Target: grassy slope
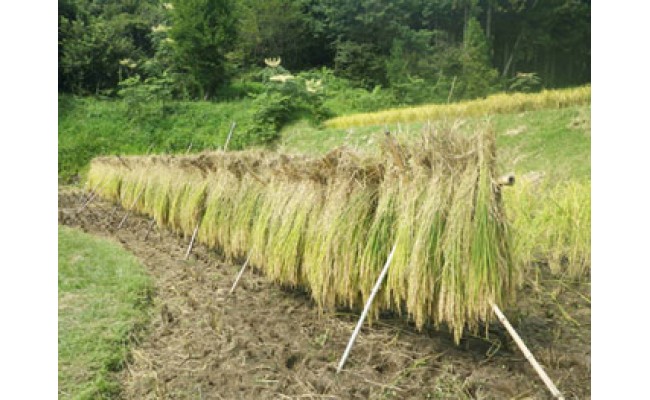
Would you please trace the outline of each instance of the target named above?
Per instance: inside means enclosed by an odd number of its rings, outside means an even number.
[[[134,257],[117,245],[66,227],[59,227],[59,397],[85,399],[115,395],[119,390],[119,386],[113,379],[110,372],[120,369],[127,354],[128,338],[136,326],[146,322],[145,311],[151,288],[149,279]]]
[[[185,152],[191,142],[193,151],[223,146],[232,121],[237,121],[237,132],[244,130],[251,119],[250,100],[217,103],[203,102],[171,102],[172,109],[164,118],[155,116],[137,119],[129,119],[127,103],[121,101],[61,96],[59,100],[58,142],[59,154],[59,179],[65,182],[83,170],[94,156],[105,154],[138,154],[171,152]],[[237,148],[237,135],[228,147]]]
[[[533,171],[543,171],[550,177],[561,179],[574,178],[582,180],[590,178],[591,168],[590,149],[591,139],[588,131],[590,119],[590,106],[575,106],[563,109],[554,109],[492,116],[490,119],[498,134],[498,147],[503,171],[514,171],[518,176]],[[343,129],[318,129],[302,121],[283,129],[280,148],[285,151],[321,154],[337,146],[346,145],[372,151],[381,139],[385,128],[383,125]],[[424,127],[423,122],[409,124],[393,124],[388,126],[391,132],[396,132],[414,137],[421,133]],[[476,124],[485,121],[485,118],[467,118],[464,127],[469,130]],[[516,130],[522,130],[518,135],[508,135]]]

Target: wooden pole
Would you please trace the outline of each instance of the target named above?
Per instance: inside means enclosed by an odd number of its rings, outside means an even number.
[[[252,251],[250,251],[248,256],[245,262],[239,272],[229,292],[229,295],[233,293],[245,269],[249,262],[250,258],[252,254]]]
[[[500,186],[513,186],[515,183],[515,177],[514,173],[509,173],[499,177],[497,180],[497,184]]]
[[[78,200],[77,203],[80,206],[84,204],[87,199],[94,191],[92,187],[88,188],[88,183],[86,183]]]
[[[515,342],[526,358],[535,370],[555,398],[560,400],[564,400],[564,397],[551,380],[537,361],[504,315],[496,304],[492,303],[491,306],[494,312],[497,316],[499,320],[504,326]]]
[[[97,195],[97,192],[94,192],[89,198],[77,211],[77,213],[79,213],[83,211],[94,199]]]
[[[193,232],[190,243],[189,242],[188,248],[185,255],[185,260],[187,260],[188,259],[193,246],[193,244],[197,235],[199,227],[199,226],[198,222]]]
[[[384,266],[366,303],[363,311],[341,359],[337,369],[337,374],[341,371],[348,357],[354,343],[358,335],[372,303],[386,275],[394,254],[396,247],[396,243],[392,249]]]
[[[225,143],[223,151],[226,151],[230,140],[236,126],[236,122],[234,120],[231,125],[231,127],[229,133],[227,137],[226,143]]]
[[[131,168],[124,160],[121,156],[116,154],[117,155],[115,155],[122,164],[125,167],[129,170],[131,170]]]
[[[453,93],[457,77],[458,76],[454,76],[451,86],[447,101],[448,105],[450,103]]]
[[[102,186],[104,182],[102,178],[102,180],[96,184],[94,188],[90,191],[88,199],[85,202],[77,211],[77,213],[79,213],[85,209],[94,199],[98,194],[97,190]]]
[[[148,226],[146,234],[144,238],[144,241],[146,241],[148,237],[155,222],[155,220],[156,219],[152,218]]]
[[[118,205],[114,206],[108,218],[108,225],[109,223],[109,226],[113,219],[113,217],[117,211],[117,206]]]
[[[126,221],[129,215],[142,194],[143,194],[144,190],[144,188],[143,188],[136,197],[131,206],[124,216],[117,228],[118,230],[121,229],[121,228]]]

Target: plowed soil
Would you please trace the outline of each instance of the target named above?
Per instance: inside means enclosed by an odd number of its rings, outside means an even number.
[[[454,345],[451,335],[445,330],[427,329],[419,333],[403,316],[387,315],[362,329],[343,372],[336,374],[336,367],[358,318],[359,310],[342,310],[320,313],[307,293],[278,286],[252,268],[246,271],[234,293],[227,295],[243,260],[226,260],[216,252],[201,245],[194,246],[189,260],[184,260],[189,239],[158,228],[145,216],[131,214],[121,228],[116,228],[127,211],[96,198],[81,211],[82,191],[66,188],[59,191],[59,222],[118,242],[138,257],[154,279],[156,288],[150,324],[132,345],[132,354],[126,368],[120,374],[124,398],[131,399],[496,399],[552,398],[547,389],[502,327],[495,322],[477,336],[466,334],[459,346]],[[516,306],[503,311],[566,398],[590,399],[590,283],[571,282],[550,275],[544,265],[527,278]]]

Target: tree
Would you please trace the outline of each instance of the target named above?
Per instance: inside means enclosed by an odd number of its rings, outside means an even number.
[[[262,65],[262,59],[269,57],[281,57],[283,66],[290,69],[303,69],[318,66],[324,52],[328,54],[327,44],[315,36],[312,27],[311,20],[307,12],[309,6],[304,4],[302,0],[239,0],[238,5],[238,21],[237,55],[243,65]]]
[[[461,88],[461,93],[464,98],[473,98],[486,96],[493,88],[497,82],[498,74],[496,70],[491,65],[489,45],[481,27],[479,22],[474,18],[470,18],[468,22],[461,60],[462,67]]]
[[[151,28],[160,17],[158,0],[135,1],[131,0],[106,0],[102,1],[62,0],[59,5],[59,91],[85,93],[113,92],[120,79],[120,61],[129,60],[139,66],[141,62],[152,56],[154,51],[149,34]]]
[[[236,36],[236,20],[234,12],[235,4],[233,0],[176,0],[173,4],[172,17],[171,38],[174,42],[175,55],[178,63],[194,80],[198,87],[199,95],[206,99],[214,95],[218,87],[226,81],[226,55],[232,49]]]

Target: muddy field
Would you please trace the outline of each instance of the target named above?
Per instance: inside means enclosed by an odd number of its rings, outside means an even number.
[[[96,198],[80,212],[81,190],[61,189],[59,193],[59,222],[119,242],[140,259],[155,281],[151,323],[133,344],[132,357],[121,375],[125,399],[379,399],[544,399],[552,397],[524,357],[497,322],[488,327],[489,338],[485,339],[485,328],[476,336],[466,333],[459,347],[455,346],[451,335],[445,330],[428,329],[420,333],[402,317],[387,314],[371,326],[364,325],[343,372],[337,375],[336,367],[358,317],[358,310],[340,310],[320,314],[307,293],[277,286],[253,269],[246,271],[233,295],[227,295],[243,260],[226,261],[219,254],[200,245],[194,247],[189,260],[183,260],[190,239],[159,229],[145,216],[130,215],[120,230],[116,229],[126,211]],[[552,277],[543,266],[528,277],[516,306],[504,312],[567,399],[590,399],[591,348],[590,315],[590,284],[572,282]]]

